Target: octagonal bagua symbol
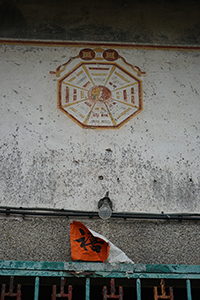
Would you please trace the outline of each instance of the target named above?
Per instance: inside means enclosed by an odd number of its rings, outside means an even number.
[[[81,50],[78,56],[72,58],[66,63],[58,67],[54,73],[58,78],[58,108],[75,122],[84,128],[119,128],[137,114],[142,111],[143,107],[142,90],[142,81],[138,78],[145,73],[141,71],[139,67],[130,64],[113,49],[104,50],[100,48],[92,50],[87,48]]]

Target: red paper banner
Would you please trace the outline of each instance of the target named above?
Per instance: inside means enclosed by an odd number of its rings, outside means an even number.
[[[110,248],[109,244],[102,239],[96,237],[92,235],[92,233],[80,222],[72,221],[74,222],[70,224],[70,232],[71,252],[71,256],[73,260],[92,261],[100,261],[104,262],[108,257],[109,253],[109,248]]]

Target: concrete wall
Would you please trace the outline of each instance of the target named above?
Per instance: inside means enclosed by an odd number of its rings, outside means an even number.
[[[87,45],[65,47],[12,45],[1,45],[1,50],[1,149],[1,206],[11,206],[59,208],[96,211],[98,201],[109,189],[114,211],[145,212],[199,212],[199,192],[200,186],[199,163],[199,134],[200,130],[199,113],[199,51],[155,50],[120,47],[114,47],[126,61],[141,68],[147,74],[142,76],[144,110],[130,120],[119,129],[83,129],[64,113],[57,109],[57,77],[49,73],[75,55],[83,48],[87,48]],[[105,222],[99,219],[90,220],[86,219],[81,220],[85,225],[104,235],[120,248],[136,263],[164,263],[199,264],[199,224],[194,222],[165,222],[110,220]],[[1,241],[0,259],[31,260],[70,260],[69,221],[63,218],[19,218],[2,216],[0,220],[1,226]]]
[[[1,96],[0,113],[1,132],[0,157],[0,206],[59,208],[96,211],[98,201],[109,190],[114,212],[192,212],[199,213],[200,175],[199,170],[200,130],[199,113],[200,109],[199,94],[199,49],[193,51],[191,46],[199,46],[200,20],[199,1],[61,1],[29,1],[1,0],[0,5],[0,39],[27,39],[84,41],[123,42],[138,44],[185,45],[187,49],[155,49],[129,47],[113,45],[103,45],[102,49],[113,48],[128,62],[141,68],[147,74],[139,77],[143,84],[143,111],[133,118],[119,129],[100,130],[96,129],[83,129],[57,108],[57,77],[49,73],[59,66],[78,54],[81,49],[97,47],[84,44],[58,47],[17,44],[1,42],[0,49]],[[84,224],[105,236],[121,249],[136,263],[161,263],[200,264],[198,251],[200,244],[198,222],[160,222],[111,219],[107,221],[86,218],[81,220]],[[70,259],[69,226],[70,220],[63,218],[25,218],[1,215],[0,222],[1,238],[0,259],[61,261]]]
[[[31,0],[27,1],[21,0],[0,0],[0,36],[8,38],[40,39],[59,40],[72,40],[126,42],[161,44],[200,44],[200,3],[196,0],[187,1],[185,0],[163,1],[147,0],[101,0],[93,1],[89,0],[83,1],[79,0],[75,1],[70,0],[66,1],[46,0],[39,1]]]
[[[200,264],[199,251],[200,244],[199,233],[199,222],[168,222],[124,220],[115,220],[103,221],[99,219],[90,220],[86,219],[78,219],[88,227],[103,235],[118,247],[124,251],[135,263],[174,264]],[[32,218],[24,217],[26,219],[9,217],[0,219],[1,229],[1,237],[0,260],[55,261],[71,261],[69,234],[70,221],[63,218]]]
[[[98,201],[109,190],[114,211],[173,212],[200,212],[199,199],[200,180],[199,169],[199,134],[200,130],[199,115],[200,104],[199,99],[199,51],[140,50],[122,47],[117,50],[128,62],[138,66],[147,73],[140,78],[143,82],[144,109],[119,129],[83,129],[57,108],[57,77],[51,74],[58,66],[79,53],[81,47],[56,47],[20,46],[1,45],[1,70],[2,85],[0,93],[2,98],[1,107],[1,205],[39,207],[48,207],[84,210],[96,210]]]

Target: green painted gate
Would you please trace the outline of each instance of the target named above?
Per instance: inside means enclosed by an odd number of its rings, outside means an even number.
[[[107,264],[101,263],[79,262],[46,262],[24,261],[0,261],[0,278],[15,277],[28,277],[34,279],[34,300],[39,300],[40,280],[45,277],[50,278],[58,278],[62,279],[67,278],[80,278],[84,279],[85,289],[85,299],[89,300],[90,298],[91,280],[100,278],[103,279],[121,279],[125,280],[134,279],[136,288],[137,300],[143,300],[141,295],[142,287],[142,281],[145,280],[165,279],[176,280],[181,280],[185,282],[187,296],[187,300],[192,300],[191,279],[198,283],[200,293],[200,265],[176,265],[136,264]]]

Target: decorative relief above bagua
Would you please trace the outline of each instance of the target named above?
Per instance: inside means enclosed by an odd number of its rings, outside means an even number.
[[[137,114],[142,111],[143,107],[141,74],[145,74],[139,67],[131,65],[113,49],[100,49],[102,48],[92,49],[87,48],[81,50],[77,56],[72,58],[67,62],[59,66],[56,71],[50,73],[55,74],[58,78],[58,108],[79,125],[84,128],[96,128],[100,129],[119,128]]]

